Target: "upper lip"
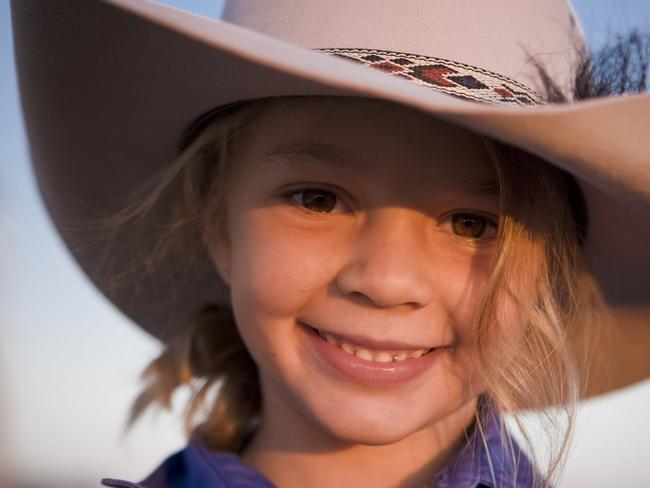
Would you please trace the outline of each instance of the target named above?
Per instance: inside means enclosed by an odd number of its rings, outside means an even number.
[[[370,350],[407,351],[426,349],[426,350],[442,346],[434,346],[430,344],[419,344],[377,339],[371,337],[353,334],[344,334],[331,331],[302,322],[300,322],[304,325],[321,332],[330,334],[337,338],[355,345],[357,345]]]

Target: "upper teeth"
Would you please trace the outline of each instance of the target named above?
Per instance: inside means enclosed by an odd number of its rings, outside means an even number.
[[[326,332],[320,331],[316,332],[329,343],[340,348],[344,351],[365,360],[384,363],[396,361],[401,361],[408,358],[419,358],[432,349],[422,349],[406,351],[380,351],[376,350],[372,351],[340,339]]]

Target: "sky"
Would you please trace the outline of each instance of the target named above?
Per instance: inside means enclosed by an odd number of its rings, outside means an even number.
[[[9,6],[7,0],[0,1],[0,334],[0,440],[7,466],[25,480],[55,479],[92,487],[101,476],[123,477],[135,480],[142,478],[165,457],[185,443],[177,417],[184,392],[176,399],[174,412],[147,415],[127,436],[122,430],[130,402],[138,390],[138,372],[160,351],[159,343],[127,321],[93,287],[71,259],[49,221],[35,189],[20,112],[13,59]],[[588,402],[580,409],[577,432],[562,483],[562,487],[650,486],[650,465],[647,458],[650,424],[646,418],[650,402],[650,381]],[[609,33],[636,27],[650,29],[650,0],[575,0],[574,4],[590,42],[597,46]],[[170,0],[162,2],[212,17],[218,17],[222,2],[201,0]]]

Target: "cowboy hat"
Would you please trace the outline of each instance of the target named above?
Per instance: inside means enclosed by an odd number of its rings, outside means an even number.
[[[623,310],[646,322],[650,314],[650,94],[606,98],[561,105],[541,104],[533,61],[542,61],[558,84],[568,91],[579,54],[580,29],[566,0],[475,2],[467,0],[394,2],[277,0],[242,0],[227,2],[222,22],[142,0],[78,1],[68,0],[12,0],[12,11],[20,90],[37,182],[53,221],[74,257],[97,287],[133,321],[162,340],[168,340],[204,303],[228,303],[228,291],[207,261],[191,279],[179,286],[180,267],[173,263],[146,276],[133,274],[127,286],[113,287],[115,272],[128,276],[138,252],[155,242],[124,242],[112,251],[117,265],[109,273],[103,265],[107,245],[97,219],[121,210],[130,195],[175,160],[180,136],[201,113],[233,102],[270,97],[316,95],[371,97],[403,104],[533,153],[576,176],[590,212],[585,249],[588,262],[612,310]],[[154,211],[143,217],[153,230],[162,213]]]

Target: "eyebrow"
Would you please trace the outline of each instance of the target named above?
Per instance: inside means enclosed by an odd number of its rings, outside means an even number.
[[[326,165],[337,167],[345,167],[352,159],[357,159],[355,155],[342,147],[320,142],[306,142],[291,142],[272,147],[265,152],[266,157],[271,161],[287,168],[301,170],[313,165],[320,166]]]
[[[466,193],[480,197],[486,197],[490,198],[500,196],[500,191],[498,182],[495,177],[484,177],[486,178],[471,179],[463,185],[463,189]]]
[[[269,148],[265,151],[265,155],[268,160],[286,169],[303,170],[315,166],[327,166],[339,169],[347,167],[350,161],[358,159],[355,154],[339,146],[321,142],[303,141],[294,141]],[[499,197],[499,184],[495,177],[474,178],[464,182],[462,188],[465,193],[481,197]]]

